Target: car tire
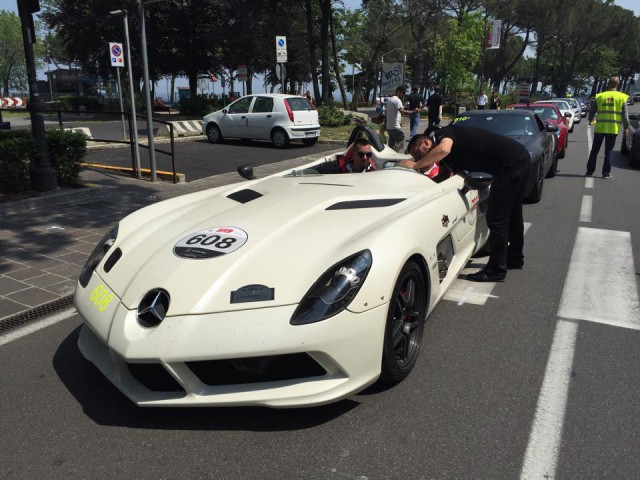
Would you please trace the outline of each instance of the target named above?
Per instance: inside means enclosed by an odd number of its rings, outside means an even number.
[[[389,306],[385,328],[382,357],[381,372],[381,380],[392,383],[397,383],[405,379],[414,366],[417,360],[422,341],[427,310],[427,283],[423,273],[416,262],[410,261],[404,265],[395,284]]]
[[[636,149],[632,149],[629,154],[629,162],[630,166],[636,168],[640,167],[640,156]]]
[[[550,168],[545,177],[546,178],[552,178],[556,176],[557,170],[558,157],[557,154],[554,154],[552,164]]]
[[[318,140],[318,137],[313,137],[315,138],[303,139],[302,141],[304,145],[308,146],[312,146],[316,144]]]
[[[566,151],[568,147],[568,136],[565,136],[564,144],[562,150],[558,155],[557,158],[561,159],[566,157]]]
[[[541,162],[538,167],[536,180],[533,185],[529,194],[525,197],[524,202],[530,204],[537,203],[541,201],[544,184],[544,178],[543,163]]]
[[[218,126],[214,124],[210,124],[207,126],[206,133],[207,137],[210,142],[215,144],[216,143],[222,143],[224,139]]]
[[[572,123],[571,128],[567,131],[570,133],[572,133],[574,130],[575,123]]]
[[[273,145],[277,148],[283,148],[289,146],[290,140],[287,134],[284,130],[280,128],[275,128],[271,133],[271,140]]]
[[[628,155],[630,152],[627,145],[626,139],[626,135],[623,135],[621,145],[621,154],[626,155]]]

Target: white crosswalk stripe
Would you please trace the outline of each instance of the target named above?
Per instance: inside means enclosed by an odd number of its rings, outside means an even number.
[[[443,299],[455,302],[459,305],[467,304],[484,305],[489,298],[499,298],[491,294],[496,284],[492,282],[481,283],[469,281],[463,278],[459,277],[452,284]],[[473,261],[464,268],[461,272],[462,277],[468,274],[473,273],[484,266],[486,260],[478,259],[478,261]],[[531,224],[528,222],[524,222],[524,230],[525,236]]]

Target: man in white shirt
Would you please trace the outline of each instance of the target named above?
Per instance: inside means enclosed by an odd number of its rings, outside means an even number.
[[[404,147],[405,136],[403,131],[401,129],[401,115],[409,115],[415,111],[404,109],[402,99],[404,96],[406,91],[404,86],[400,86],[396,88],[395,95],[390,98],[389,99],[386,104],[386,121],[385,125],[388,136],[388,143],[391,148],[398,152],[402,152]]]
[[[485,92],[486,91],[481,91],[481,93],[478,98],[477,102],[477,106],[478,110],[483,110],[487,108],[488,98]]]

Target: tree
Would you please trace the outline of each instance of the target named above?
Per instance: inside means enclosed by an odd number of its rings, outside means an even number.
[[[2,96],[9,96],[9,89],[23,90],[27,90],[27,75],[23,43],[20,19],[14,12],[1,10],[0,13],[0,80],[2,88]]]

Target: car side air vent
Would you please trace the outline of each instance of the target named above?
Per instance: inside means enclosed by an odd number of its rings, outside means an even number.
[[[385,199],[363,200],[349,201],[339,202],[330,206],[325,209],[327,210],[339,210],[354,209],[375,208],[392,206],[397,204],[405,200],[404,198],[396,198],[394,199]]]
[[[121,258],[122,254],[121,248],[117,248],[109,257],[105,263],[104,266],[104,270],[107,274],[110,271],[117,261]]]
[[[249,189],[243,189],[230,194],[226,197],[228,198],[244,204],[254,200],[262,196],[259,192]]]

